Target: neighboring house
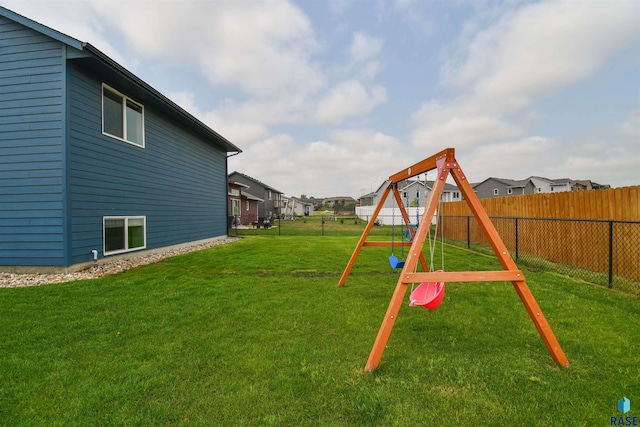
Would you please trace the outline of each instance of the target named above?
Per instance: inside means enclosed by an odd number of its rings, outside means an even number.
[[[572,191],[572,187],[571,180],[567,178],[559,179],[551,179],[540,177],[535,176],[531,176],[529,179],[533,182],[536,188],[536,193],[561,192],[568,191]]]
[[[349,196],[339,196],[337,197],[331,197],[323,199],[323,207],[332,208],[348,206],[355,206],[356,200]]]
[[[264,200],[257,197],[251,194],[247,191],[249,186],[241,183],[229,181],[229,191],[228,195],[229,199],[228,207],[229,221],[229,225],[244,225],[251,224],[258,220],[259,214],[259,206]]]
[[[420,206],[424,207],[434,185],[434,181],[406,180],[399,184],[398,188],[406,208],[407,202],[410,207]],[[456,201],[461,201],[461,194],[457,186],[446,183],[445,184],[441,197],[441,202]]]
[[[480,199],[484,198],[501,197],[514,195],[533,194],[536,192],[536,184],[529,178],[522,180],[514,180],[490,177],[480,183],[472,184],[472,186],[476,194]]]
[[[552,179],[536,176],[531,177],[521,180],[506,179],[491,177],[479,183],[471,184],[478,198],[488,198],[527,194],[544,193],[560,192],[593,189],[610,188],[610,186],[597,184],[587,180],[577,181],[566,178],[558,179]]]
[[[256,179],[242,173],[235,171],[228,175],[229,181],[240,183],[248,186],[247,191],[252,195],[264,201],[258,204],[258,216],[264,220],[271,221],[280,215],[281,211],[285,206],[283,198],[283,193],[268,185]]]
[[[571,190],[574,191],[588,190],[597,189],[606,189],[610,188],[610,185],[605,185],[599,184],[589,180],[571,180]]]
[[[377,193],[376,192],[373,192],[362,195],[358,200],[359,207],[360,206],[373,206],[375,205]]]
[[[413,180],[409,179],[402,182],[398,183],[398,189],[404,208],[408,207],[407,211],[409,218],[412,223],[418,223],[420,218],[422,218],[427,201],[434,185],[434,181]],[[401,221],[401,213],[397,206],[393,193],[389,193],[377,217],[377,223],[386,225],[399,224]],[[371,204],[367,205],[362,205],[356,208],[356,215],[361,218],[368,221],[372,216],[378,204],[381,200],[385,187],[386,180],[377,190],[377,192],[366,195]],[[460,191],[457,186],[446,183],[440,199],[443,202],[462,200]]]
[[[314,211],[313,203],[310,202],[306,199],[293,197],[289,198],[285,198],[285,207],[283,211],[284,218],[289,218],[293,216],[312,216]]]
[[[302,199],[306,201],[307,201],[313,205],[313,209],[315,210],[319,210],[322,209],[323,201],[325,199],[319,198],[311,197],[308,199]]]
[[[419,206],[424,207],[431,191],[434,185],[434,181],[406,180],[398,184],[398,189],[403,201],[403,205],[407,206],[407,196],[409,206],[414,207]],[[457,186],[446,183],[440,200],[444,202],[451,201],[461,201],[461,194]],[[372,202],[371,206],[376,206],[384,191],[384,181],[372,196],[367,195]],[[385,201],[383,208],[392,208],[396,206],[395,199],[391,193]]]
[[[322,208],[322,203],[323,199],[316,199],[316,198],[312,196],[310,197],[300,197],[295,199],[305,204],[307,204],[311,205],[310,211],[310,215],[312,215],[314,210],[318,210]]]
[[[0,227],[0,269],[7,271],[72,271],[88,266],[96,259],[143,250],[149,250],[218,238],[227,235],[227,153],[241,150],[90,44],[84,43],[8,10],[0,7]]]

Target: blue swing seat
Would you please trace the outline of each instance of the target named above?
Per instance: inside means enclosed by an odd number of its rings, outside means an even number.
[[[404,260],[400,261],[395,255],[391,255],[389,258],[389,261],[392,268],[403,268],[405,263],[405,261]]]

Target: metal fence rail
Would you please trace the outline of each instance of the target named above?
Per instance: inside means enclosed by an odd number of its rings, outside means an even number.
[[[490,217],[493,223],[516,262],[533,267],[554,271],[594,283],[627,290],[631,289],[640,290],[640,221],[594,220],[549,218]],[[484,251],[491,250],[474,216],[443,215],[441,221],[445,238],[450,243]]]

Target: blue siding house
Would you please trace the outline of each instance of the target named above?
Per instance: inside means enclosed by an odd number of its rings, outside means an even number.
[[[99,259],[223,237],[227,235],[227,155],[241,150],[94,47],[0,7],[0,271],[74,271],[92,264],[95,256]]]

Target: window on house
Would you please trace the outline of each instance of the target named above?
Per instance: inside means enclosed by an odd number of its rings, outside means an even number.
[[[146,217],[143,216],[139,217],[103,217],[103,229],[104,255],[108,255],[140,249],[146,248]]]
[[[110,136],[138,146],[144,147],[144,113],[143,106],[103,84],[103,133]]]
[[[513,190],[512,188],[508,188],[507,190],[507,194],[509,195],[513,194]]]
[[[460,197],[460,192],[454,191],[452,195],[453,195],[453,199],[459,199]]]
[[[246,200],[245,203],[245,210],[248,211],[249,211],[250,207],[250,204],[248,200]]]
[[[495,188],[493,191],[494,196],[495,195],[499,195],[499,189]]]
[[[232,199],[232,214],[235,216],[239,216],[240,214],[240,200],[236,199]]]

